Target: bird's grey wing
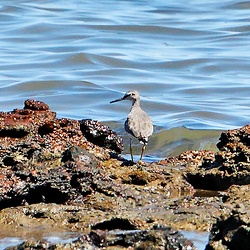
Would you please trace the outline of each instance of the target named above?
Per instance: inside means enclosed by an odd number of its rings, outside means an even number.
[[[148,137],[152,135],[153,131],[153,127],[151,119],[146,113],[142,111],[142,112],[135,114],[129,114],[129,115],[125,123],[125,131],[129,133],[135,137],[140,140],[146,141],[147,142],[148,141]]]
[[[136,131],[139,131],[134,127],[136,126],[133,118],[132,117],[128,117],[126,121],[125,122],[124,127],[126,132],[137,138],[138,138],[140,134]]]

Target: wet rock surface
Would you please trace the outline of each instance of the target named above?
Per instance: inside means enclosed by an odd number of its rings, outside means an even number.
[[[86,138],[89,141],[99,146],[111,149],[117,152],[117,153],[121,153],[124,150],[122,138],[115,133],[108,127],[97,121],[96,121],[89,119],[85,119],[80,121],[80,128],[83,134]]]
[[[226,217],[220,217],[213,226],[211,230],[210,240],[207,246],[206,245],[206,250],[225,249],[235,250],[242,249],[250,249],[250,217],[249,210],[244,212],[237,210],[233,210],[229,216],[225,218]]]
[[[216,221],[212,226],[210,233],[209,242],[206,247],[206,250],[210,250],[223,249],[227,250],[246,249],[250,249],[250,237],[249,233],[250,225],[250,212],[249,195],[250,189],[249,185],[240,186],[236,185],[232,185],[226,192],[221,192],[221,196],[224,203],[226,205],[231,209],[229,213],[219,216]]]
[[[231,249],[233,243],[228,243],[229,235],[235,235],[228,228],[232,220],[237,220],[235,210],[243,217],[244,211],[248,209],[249,177],[249,125],[240,129],[223,132],[218,144],[219,152],[201,150],[185,152],[178,156],[151,163],[135,164],[119,156],[123,148],[121,137],[100,122],[87,119],[79,121],[64,118],[58,119],[55,112],[52,112],[47,104],[32,100],[26,100],[23,109],[16,109],[11,112],[0,112],[0,223],[2,230],[0,236],[5,237],[10,232],[19,237],[24,237],[27,241],[15,249],[28,249],[32,248],[47,249],[95,249],[104,247],[111,249],[195,249],[193,245],[175,230],[192,230],[207,231],[212,228],[209,245],[210,249]],[[82,236],[74,242],[63,244],[54,244],[40,240],[35,235],[62,231],[72,231],[81,232]],[[236,235],[230,242],[235,242],[236,236],[247,235],[248,221],[239,218],[233,231]]]
[[[30,240],[23,243],[15,247],[11,247],[7,248],[8,250],[37,249],[100,249],[109,247],[111,249],[146,249],[163,249],[195,250],[196,249],[191,241],[187,240],[177,231],[173,230],[170,228],[158,228],[160,229],[144,230],[120,230],[114,231],[96,230],[92,230],[89,234],[83,235],[70,243],[64,244],[53,244],[48,241],[44,240]]]
[[[222,133],[217,145],[219,150],[217,153],[206,151],[208,152],[197,151],[198,156],[191,154],[191,156],[195,156],[194,161],[187,166],[187,160],[185,164],[188,168],[186,175],[187,180],[191,184],[196,188],[214,190],[224,190],[228,189],[231,185],[246,185],[250,184],[249,169],[250,171],[250,160],[249,156],[250,152],[250,126],[248,125],[239,129],[231,130]]]

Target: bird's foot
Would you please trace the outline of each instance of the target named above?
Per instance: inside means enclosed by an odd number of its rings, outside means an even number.
[[[145,163],[141,158],[138,162],[139,165],[147,165],[146,161]]]

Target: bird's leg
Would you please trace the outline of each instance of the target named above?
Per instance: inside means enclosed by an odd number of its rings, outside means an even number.
[[[133,155],[132,143],[132,139],[130,137],[130,150],[131,158],[132,162],[134,162]]]
[[[146,146],[146,145],[145,143],[142,147],[141,158],[140,156],[140,161],[142,161],[142,158],[145,152]]]

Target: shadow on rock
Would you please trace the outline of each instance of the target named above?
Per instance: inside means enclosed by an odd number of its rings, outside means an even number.
[[[183,168],[183,173],[187,181],[196,189],[217,190],[225,190],[234,185],[246,185],[250,184],[250,147],[249,149],[250,141],[250,124],[239,129],[229,130],[221,134],[220,141],[217,145],[219,150],[217,153],[208,150],[190,151],[185,152],[176,157],[170,158],[161,163],[168,165],[172,163],[174,166]]]
[[[227,217],[220,217],[213,226],[210,233],[210,237],[208,245],[206,246],[206,250],[229,249],[227,250],[250,249],[250,219],[249,221],[250,216],[249,211],[241,212],[237,210],[232,210],[232,213]]]

